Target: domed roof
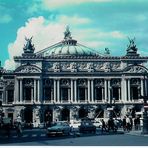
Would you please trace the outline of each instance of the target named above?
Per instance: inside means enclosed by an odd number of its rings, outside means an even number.
[[[61,56],[62,55],[98,55],[98,53],[94,50],[90,48],[78,43],[76,40],[72,39],[70,29],[69,31],[69,27],[67,27],[65,32],[64,33],[64,40],[47,48],[43,49],[43,50],[36,53],[36,54],[40,54],[44,56],[59,55]]]

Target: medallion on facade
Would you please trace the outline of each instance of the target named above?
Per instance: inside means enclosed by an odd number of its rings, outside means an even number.
[[[87,83],[86,79],[79,79],[78,81],[78,85],[81,86],[86,86],[87,84]]]
[[[95,79],[94,82],[95,86],[99,87],[103,87],[104,85],[104,80],[102,79]]]

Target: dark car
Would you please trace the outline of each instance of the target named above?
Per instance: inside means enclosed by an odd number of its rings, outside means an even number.
[[[54,123],[52,126],[47,128],[47,134],[46,132],[47,136],[54,135],[59,135],[57,134],[64,135],[69,135],[71,131],[71,128],[67,122],[57,121],[59,122]]]
[[[92,133],[96,133],[96,126],[92,124],[94,123],[90,120],[92,119],[86,118],[86,119],[82,119],[81,124],[79,127],[79,132],[82,133],[86,133],[87,132]]]

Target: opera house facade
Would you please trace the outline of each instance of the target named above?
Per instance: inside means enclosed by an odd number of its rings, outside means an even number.
[[[106,54],[101,54],[85,46],[80,44],[72,38],[69,29],[67,28],[64,34],[64,39],[60,42],[57,43],[38,52],[36,52],[33,44],[32,43],[32,38],[28,39],[26,37],[26,43],[23,49],[23,55],[14,57],[15,65],[15,71],[9,71],[1,68],[0,91],[0,98],[2,102],[3,111],[6,117],[11,117],[13,120],[18,119],[27,123],[32,122],[36,127],[40,123],[45,122],[48,120],[53,121],[57,120],[64,121],[77,120],[85,117],[94,118],[96,117],[101,118],[107,118],[111,112],[113,117],[123,117],[128,114],[134,118],[136,113],[137,112],[143,112],[143,100],[141,96],[147,95],[147,74],[148,70],[145,66],[148,60],[148,57],[139,55],[134,40],[129,40],[129,45],[125,50],[126,54],[123,56],[111,56],[109,50],[105,49]]]

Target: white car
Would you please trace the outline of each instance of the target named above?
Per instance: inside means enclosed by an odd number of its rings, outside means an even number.
[[[98,128],[101,128],[102,126],[102,122],[100,121],[94,121],[93,124],[94,125]]]
[[[75,128],[77,128],[81,125],[81,121],[77,120],[71,120],[70,123],[70,127]]]

